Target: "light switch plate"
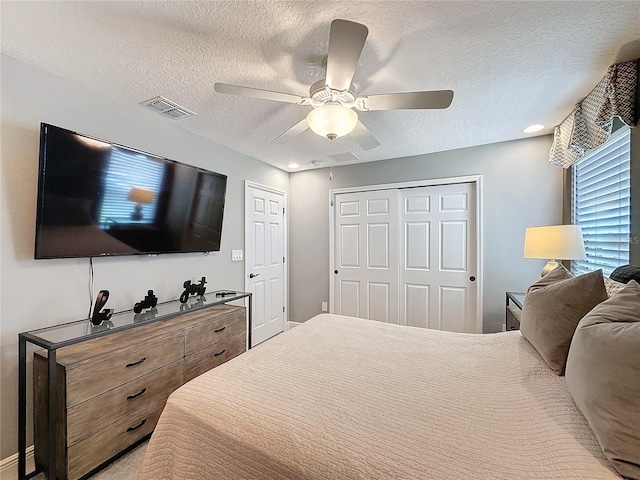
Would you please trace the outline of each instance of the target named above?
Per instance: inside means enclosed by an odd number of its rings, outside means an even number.
[[[243,250],[232,250],[232,261],[242,261],[243,259]]]

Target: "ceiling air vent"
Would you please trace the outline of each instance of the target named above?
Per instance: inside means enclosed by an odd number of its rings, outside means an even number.
[[[161,96],[159,96],[140,103],[140,105],[144,106],[156,112],[173,119],[179,119],[194,115],[195,113]]]
[[[351,152],[345,152],[343,153],[328,155],[328,156],[337,162],[341,162],[354,161],[359,159],[356,155]]]

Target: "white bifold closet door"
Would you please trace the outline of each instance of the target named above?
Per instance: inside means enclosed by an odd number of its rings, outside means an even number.
[[[400,324],[458,332],[479,333],[476,320],[477,310],[476,254],[475,185],[470,183],[338,194],[335,201],[334,278],[334,311],[340,314]]]
[[[336,290],[334,296],[335,312],[344,315],[376,320],[392,323],[398,323],[398,224],[397,220],[398,198],[396,189],[336,195],[336,224],[335,257],[334,285]]]

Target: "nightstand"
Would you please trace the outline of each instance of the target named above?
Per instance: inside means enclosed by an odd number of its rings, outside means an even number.
[[[506,329],[507,331],[520,329],[520,321],[525,297],[525,293],[511,292],[506,292]]]

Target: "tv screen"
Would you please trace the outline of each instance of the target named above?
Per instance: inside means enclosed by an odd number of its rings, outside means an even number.
[[[221,174],[205,170],[93,138],[42,122],[40,140],[40,161],[35,250],[35,259],[122,255],[220,251],[220,246],[227,177]]]

